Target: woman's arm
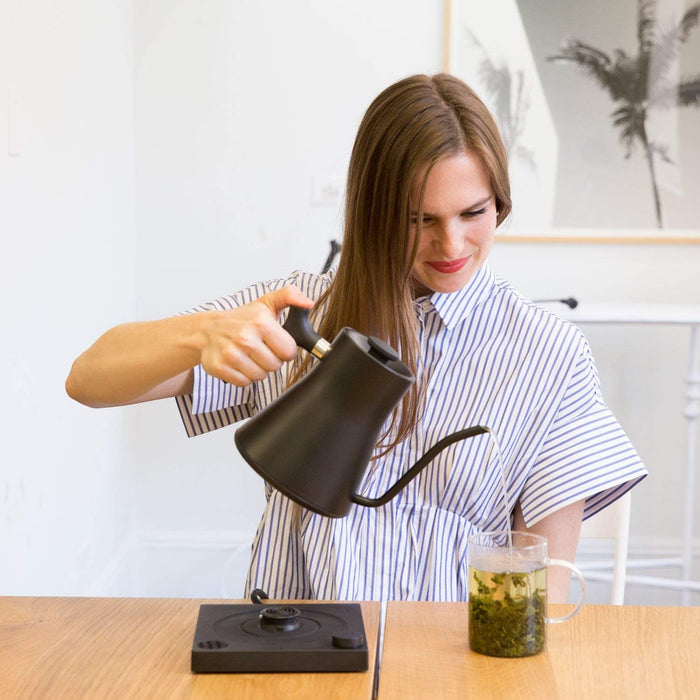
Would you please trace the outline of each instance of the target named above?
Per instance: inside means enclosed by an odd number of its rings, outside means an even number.
[[[297,347],[293,339],[279,324],[278,316],[290,304],[309,308],[314,303],[295,287],[286,287],[269,293],[249,304],[232,310],[195,313],[155,321],[123,324],[109,330],[75,360],[66,382],[66,390],[70,397],[83,404],[93,407],[122,405],[189,393],[192,388],[193,368],[199,364],[212,376],[238,386],[244,386],[265,376],[295,356]]]
[[[545,517],[531,527],[526,527],[519,502],[515,505],[513,530],[528,532],[546,537],[548,541],[548,553],[551,558],[563,559],[573,563],[579,538],[585,501],[581,500],[561,509]],[[563,567],[551,567],[548,571],[548,601],[555,603],[564,603],[568,600],[571,571]]]

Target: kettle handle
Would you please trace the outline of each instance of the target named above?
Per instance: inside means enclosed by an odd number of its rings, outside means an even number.
[[[310,323],[309,316],[310,309],[291,305],[289,309],[288,315],[282,327],[286,331],[292,336],[298,346],[308,351],[316,357],[320,359],[330,350],[330,343],[314,330]]]
[[[438,453],[455,442],[482,434],[492,432],[488,427],[477,425],[450,434],[440,440],[434,445],[404,474],[388,489],[384,495],[374,499],[365,497],[358,494],[352,494],[350,500],[356,504],[368,507],[378,507],[384,505],[392,499],[435,458]]]

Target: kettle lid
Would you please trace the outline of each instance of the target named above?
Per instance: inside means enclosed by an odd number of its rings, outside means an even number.
[[[369,354],[382,362],[393,361],[399,360],[399,356],[396,350],[379,338],[372,336],[368,336],[367,340],[370,347]]]

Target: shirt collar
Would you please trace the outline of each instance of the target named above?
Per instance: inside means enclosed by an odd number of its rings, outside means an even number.
[[[472,313],[476,307],[489,297],[495,284],[496,275],[488,263],[484,263],[473,278],[460,290],[450,293],[443,293],[435,292],[429,295],[415,299],[416,303],[426,311],[432,307],[437,313],[447,329],[451,330]]]

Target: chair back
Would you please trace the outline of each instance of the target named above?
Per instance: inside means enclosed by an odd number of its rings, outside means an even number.
[[[577,562],[578,566],[589,580],[611,580],[612,584],[610,602],[614,605],[621,605],[624,601],[624,595],[628,552],[631,504],[631,491],[629,491],[612,504],[583,523],[579,540],[588,539],[611,539],[615,541],[613,562]],[[612,564],[612,574],[601,574],[601,570],[609,569]]]

